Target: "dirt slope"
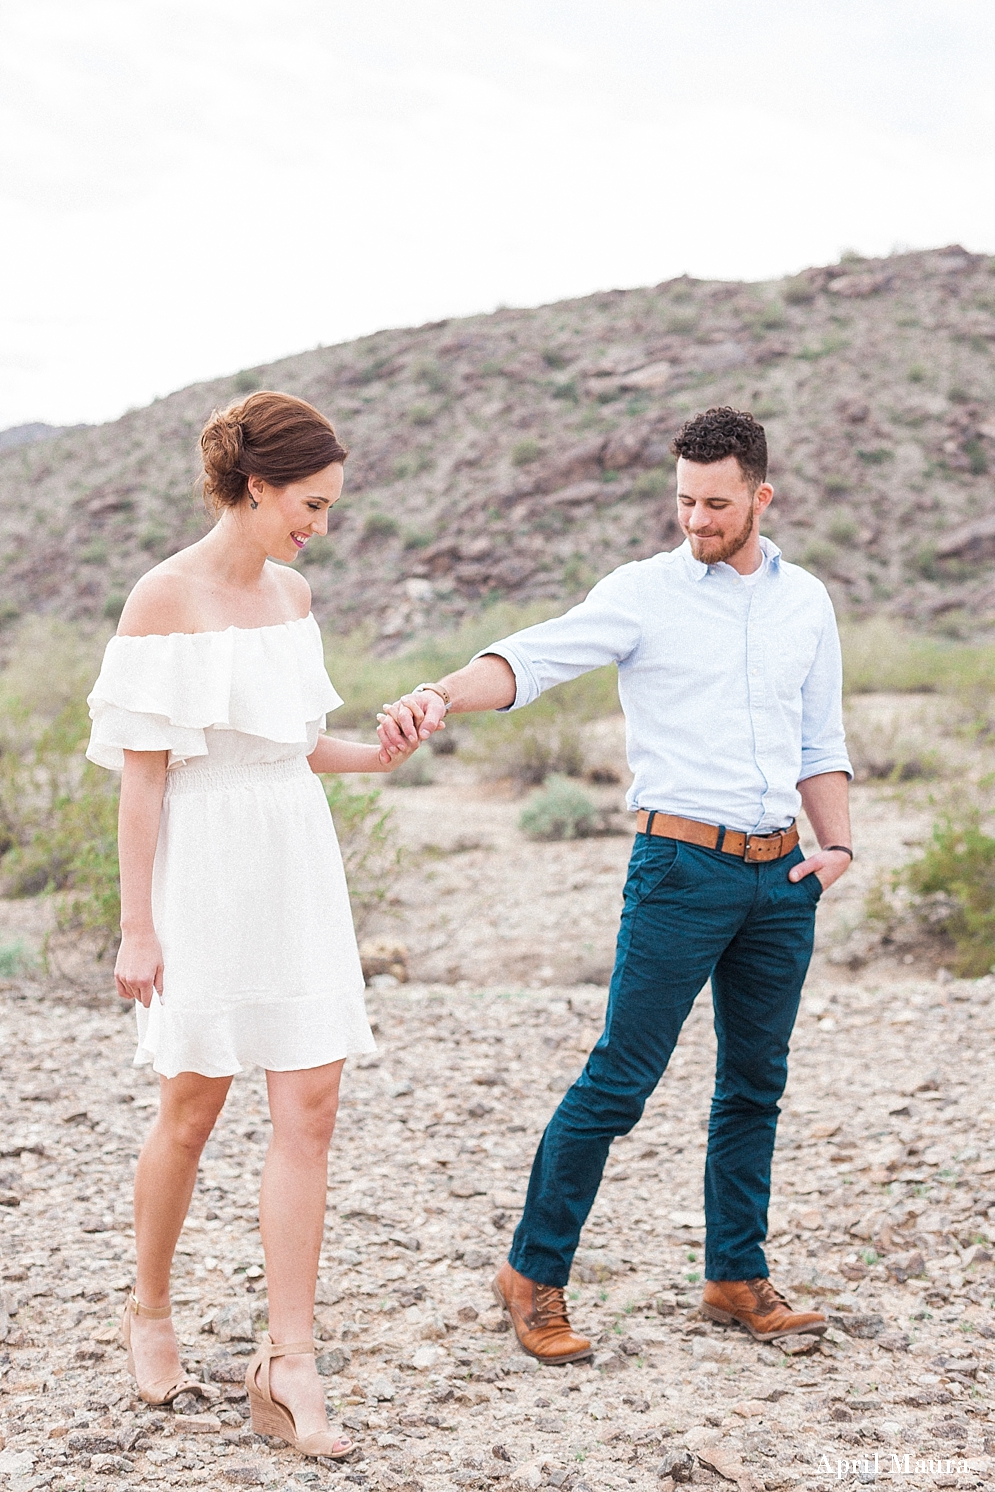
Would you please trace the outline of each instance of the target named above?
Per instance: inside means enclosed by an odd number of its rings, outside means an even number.
[[[352,448],[347,493],[330,540],[307,553],[319,613],[337,627],[373,619],[384,647],[496,597],[570,599],[616,564],[674,544],[668,439],[686,413],[721,401],[752,408],[768,427],[777,489],[770,530],[789,555],[824,575],[844,609],[894,609],[923,619],[947,613],[986,617],[995,610],[987,563],[995,543],[995,503],[988,467],[995,455],[992,353],[995,343],[995,260],[953,248],[874,261],[851,260],[768,285],[679,280],[552,305],[375,334],[178,392],[105,426],[75,429],[0,453],[0,607],[6,619],[37,610],[84,618],[112,617],[138,574],[203,531],[205,519],[193,494],[197,434],[210,409],[256,387],[273,386],[303,395],[328,412]]]

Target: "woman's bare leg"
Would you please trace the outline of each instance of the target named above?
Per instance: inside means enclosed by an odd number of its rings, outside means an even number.
[[[265,1257],[269,1307],[269,1334],[274,1343],[312,1342],[315,1286],[324,1226],[327,1182],[327,1153],[335,1122],[343,1060],[317,1068],[286,1072],[266,1072],[273,1131],[263,1173],[260,1203],[260,1226]],[[300,1437],[327,1429],[323,1386],[310,1356],[296,1356],[274,1359],[271,1369],[272,1395],[290,1408]]]
[[[207,1078],[195,1073],[182,1073],[171,1079],[160,1078],[160,1111],[139,1157],[135,1179],[135,1221],[137,1264],[135,1295],[144,1306],[162,1307],[168,1304],[172,1259],[194,1188],[200,1156],[227,1096],[231,1078]],[[131,1338],[139,1384],[153,1382],[174,1373],[180,1364],[172,1321],[132,1317]]]

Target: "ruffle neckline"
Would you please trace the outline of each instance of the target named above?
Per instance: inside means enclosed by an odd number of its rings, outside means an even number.
[[[209,753],[203,731],[210,728],[228,729],[287,745],[307,742],[309,726],[343,703],[325,672],[321,634],[312,614],[294,621],[257,628],[229,628],[223,631],[112,637],[107,645],[100,674],[88,701],[93,727],[87,756],[97,764],[119,770],[123,765],[123,750],[170,750],[170,764]]]

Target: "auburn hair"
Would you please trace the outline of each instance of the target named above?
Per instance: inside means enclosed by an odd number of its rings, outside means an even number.
[[[348,454],[327,418],[306,401],[291,395],[270,391],[257,391],[241,402],[221,411],[215,409],[199,437],[204,470],[203,487],[205,502],[216,512],[239,505],[246,498],[248,477],[256,476],[279,488],[312,476],[332,464],[344,462]]]

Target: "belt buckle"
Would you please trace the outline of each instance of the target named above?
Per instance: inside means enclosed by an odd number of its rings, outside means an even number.
[[[782,832],[769,835],[747,835],[743,859],[749,863],[764,863],[779,857],[782,838]]]

